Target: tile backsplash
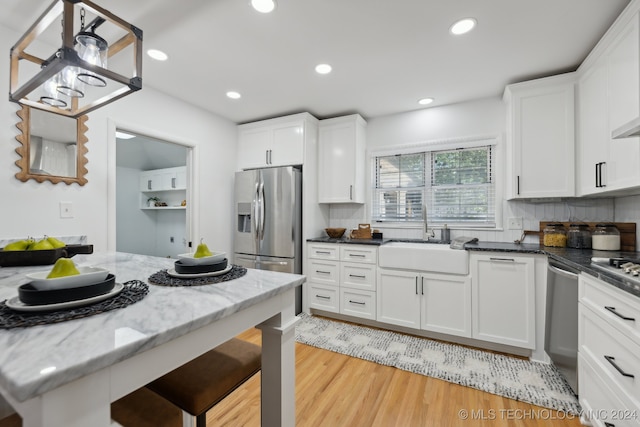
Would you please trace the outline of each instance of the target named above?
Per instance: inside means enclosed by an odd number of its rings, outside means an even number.
[[[539,221],[568,221],[585,222],[604,221],[637,222],[640,218],[640,195],[633,198],[611,199],[571,199],[560,201],[536,203],[525,201],[504,201],[503,206],[503,223],[506,225],[509,218],[521,218],[524,230],[539,230]],[[330,209],[330,227],[345,227],[349,230],[357,227],[359,223],[370,223],[369,214],[366,205],[341,204],[333,204]],[[463,235],[477,237],[482,241],[510,242],[520,238],[522,230],[494,229],[490,230],[474,229],[458,229],[451,227],[451,238]],[[422,228],[418,226],[409,228],[405,227],[392,227],[381,224],[372,224],[372,228],[380,229],[383,233],[385,238],[422,238]],[[538,236],[527,236],[524,242],[537,243]],[[440,231],[436,229],[435,234],[438,239]],[[621,210],[631,211],[622,215]]]

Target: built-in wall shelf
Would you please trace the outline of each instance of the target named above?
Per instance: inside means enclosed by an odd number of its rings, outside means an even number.
[[[185,210],[186,208],[186,206],[163,206],[159,207],[142,207],[141,210]]]
[[[140,172],[140,210],[185,210],[187,206],[182,206],[182,202],[186,200],[187,187],[186,172],[186,166],[177,167],[144,171]],[[149,199],[153,197],[157,198],[159,202],[165,203],[169,206],[149,206]]]

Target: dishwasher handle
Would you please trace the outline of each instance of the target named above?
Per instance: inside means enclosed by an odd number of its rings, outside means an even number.
[[[569,271],[553,266],[549,264],[548,266],[548,270],[563,277],[568,278],[573,280],[577,280],[578,276],[578,274]]]

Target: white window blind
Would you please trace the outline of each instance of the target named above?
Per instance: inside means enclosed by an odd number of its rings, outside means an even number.
[[[495,226],[495,183],[493,168],[493,151],[491,146],[477,147],[375,157],[376,174],[372,197],[372,220],[379,222],[387,221],[396,222],[414,222],[423,221],[423,205],[426,205],[429,224],[449,224],[475,226]]]
[[[385,156],[376,158],[376,173],[374,193],[372,198],[373,214],[373,219],[377,221],[421,221],[424,190],[425,186],[425,153]]]

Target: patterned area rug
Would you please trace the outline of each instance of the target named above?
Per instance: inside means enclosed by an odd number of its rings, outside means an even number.
[[[560,372],[552,365],[535,362],[418,337],[334,321],[302,313],[298,316],[301,320],[296,326],[296,340],[301,343],[423,375],[440,379],[494,394],[575,415],[580,414],[581,409],[576,396]]]

